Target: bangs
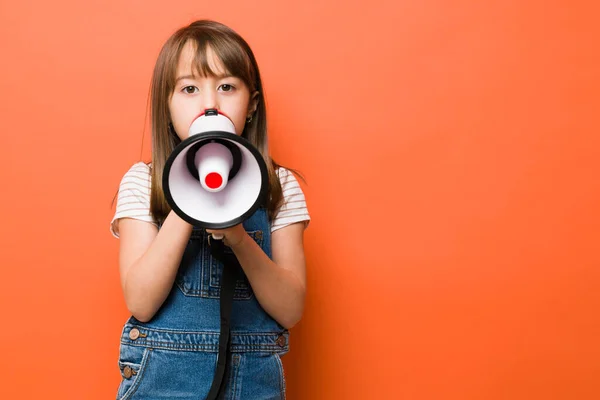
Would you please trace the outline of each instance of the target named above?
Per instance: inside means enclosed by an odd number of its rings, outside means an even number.
[[[225,75],[229,75],[234,76],[242,80],[248,87],[252,91],[256,89],[256,77],[251,62],[244,49],[237,43],[231,40],[224,38],[211,37],[207,35],[202,35],[199,37],[193,37],[183,38],[178,48],[176,56],[179,60],[186,44],[189,42],[192,46],[194,50],[194,57],[192,61],[192,70],[201,77],[219,77]],[[176,70],[170,72],[170,82],[174,85],[176,77]],[[210,51],[214,57],[214,61],[209,59]],[[176,65],[175,62],[170,65]]]

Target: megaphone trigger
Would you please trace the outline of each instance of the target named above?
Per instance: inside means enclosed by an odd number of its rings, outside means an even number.
[[[212,245],[211,241],[211,237],[213,240],[217,240],[221,241],[224,239],[224,235],[212,233],[207,236],[208,245],[210,246]]]

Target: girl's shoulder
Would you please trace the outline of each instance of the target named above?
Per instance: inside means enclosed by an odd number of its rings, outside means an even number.
[[[275,170],[275,172],[279,179],[282,184],[287,181],[291,179],[296,179],[292,171],[284,167],[280,166]]]
[[[149,183],[151,179],[151,164],[140,161],[130,166],[128,170],[124,174],[121,180],[121,186],[131,181],[141,183],[139,182]]]
[[[138,161],[132,165],[131,166],[127,172],[128,173],[137,173],[148,174],[148,176],[151,172],[151,167],[152,169],[151,163],[147,163],[142,161]]]
[[[303,194],[302,189],[294,172],[296,172],[281,166],[279,166],[275,172],[278,177],[283,191],[284,197],[290,193],[285,193],[290,189],[294,189],[295,194]]]

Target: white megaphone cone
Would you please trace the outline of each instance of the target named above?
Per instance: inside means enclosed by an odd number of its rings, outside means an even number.
[[[198,149],[195,156],[194,163],[198,172],[198,177],[200,182],[204,189],[210,192],[218,192],[226,187],[229,175],[233,166],[233,156],[231,151],[224,145],[216,142],[212,142],[204,145]],[[189,131],[189,137],[206,132],[215,131],[227,132],[235,134],[235,127],[231,121],[226,117],[220,114],[215,110],[207,110],[204,114],[195,119],[191,125]]]
[[[204,189],[210,192],[218,192],[224,189],[227,184],[229,174],[233,165],[233,157],[231,151],[223,145],[218,143],[208,143],[200,148],[197,152],[195,158],[195,163],[198,173],[200,182]]]
[[[215,110],[208,110],[193,121],[189,130],[189,137],[180,143],[173,151],[166,163],[163,173],[163,189],[168,203],[179,216],[194,226],[211,229],[224,229],[241,223],[255,212],[264,203],[268,193],[268,174],[265,161],[259,151],[249,142],[235,133],[235,126],[229,118]]]

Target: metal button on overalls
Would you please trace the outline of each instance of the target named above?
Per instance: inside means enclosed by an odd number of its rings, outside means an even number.
[[[140,333],[138,329],[137,328],[133,328],[129,333],[129,338],[132,340],[136,340],[140,335]]]
[[[123,370],[124,377],[127,379],[130,379],[132,377],[133,373],[131,367],[127,366],[125,366]]]
[[[286,343],[286,338],[283,336],[279,336],[276,341],[277,345],[281,346],[279,347],[284,347]]]

